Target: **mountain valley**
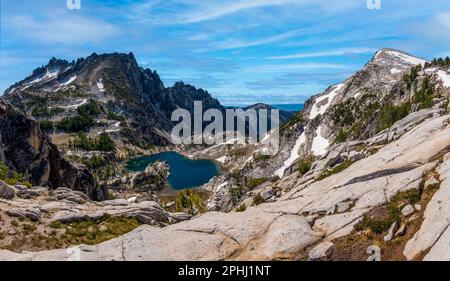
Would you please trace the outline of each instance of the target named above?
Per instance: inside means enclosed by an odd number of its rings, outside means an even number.
[[[74,248],[82,260],[450,260],[450,217],[448,213],[450,196],[450,59],[437,59],[429,62],[398,50],[380,49],[361,70],[340,83],[309,99],[301,112],[280,111],[280,127],[269,132],[262,142],[252,143],[244,136],[210,146],[171,144],[170,132],[174,125],[170,118],[173,110],[181,108],[193,112],[194,101],[203,101],[203,110],[216,109],[224,113],[227,109],[206,91],[181,82],[165,88],[157,72],[139,67],[133,54],[95,54],[73,62],[52,58],[47,65],[36,69],[30,76],[8,88],[0,101],[1,170],[0,199],[0,260],[70,260]],[[152,163],[142,172],[131,172],[125,167],[130,159],[172,150],[191,159],[208,159],[220,166],[221,173],[202,186],[166,194],[170,169],[165,161]],[[266,155],[270,142],[279,135],[279,151],[274,155]],[[250,108],[274,109],[270,105],[256,104]]]

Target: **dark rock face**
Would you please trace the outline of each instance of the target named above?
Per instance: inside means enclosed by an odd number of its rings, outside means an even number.
[[[32,75],[15,84],[5,91],[4,98],[16,107],[29,114],[33,114],[37,106],[42,107],[54,107],[72,105],[82,98],[89,98],[99,101],[108,101],[107,105],[102,106],[105,112],[110,111],[122,115],[125,119],[126,126],[122,128],[121,133],[123,138],[138,146],[145,146],[146,144],[161,145],[169,144],[170,131],[174,124],[170,121],[173,110],[183,108],[192,112],[194,101],[202,101],[204,110],[215,108],[224,111],[224,107],[206,91],[180,82],[176,83],[173,87],[165,87],[156,71],[140,67],[137,63],[133,54],[122,54],[116,53],[99,55],[95,53],[86,58],[81,58],[74,62],[69,62],[52,58],[47,65],[34,70]],[[104,89],[98,89],[99,81],[104,85]],[[69,85],[63,86],[67,81],[71,81]],[[41,116],[33,116],[41,120]],[[48,74],[53,72],[53,76]]]
[[[94,178],[87,169],[82,166],[70,163],[61,157],[56,146],[50,142],[49,138],[40,130],[39,125],[34,119],[28,117],[16,109],[10,104],[0,99],[0,158],[11,170],[23,174],[27,180],[31,182],[34,186],[48,186],[52,188],[63,186],[83,192],[93,199],[97,196],[97,191]]]

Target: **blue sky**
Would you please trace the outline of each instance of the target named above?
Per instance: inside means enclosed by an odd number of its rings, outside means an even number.
[[[274,104],[287,103],[302,103],[311,95],[319,93],[332,84],[341,81],[362,67],[373,55],[377,49],[384,47],[397,48],[427,59],[439,56],[450,55],[450,4],[448,0],[415,0],[381,0],[381,10],[368,10],[366,0],[205,0],[102,0],[81,0],[81,10],[70,10],[66,8],[66,0],[1,0],[1,37],[0,92],[30,74],[33,69],[46,63],[53,56],[70,60],[86,56],[94,52],[133,52],[141,66],[157,70],[167,87],[180,80],[207,90],[226,105],[243,105],[261,102]]]

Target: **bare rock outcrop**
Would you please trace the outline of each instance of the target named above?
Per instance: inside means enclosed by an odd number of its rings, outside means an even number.
[[[94,178],[90,172],[83,166],[77,164],[73,164],[62,158],[57,148],[41,130],[38,122],[22,113],[7,102],[0,99],[0,148],[2,160],[11,170],[23,174],[26,180],[30,181],[35,186],[48,186],[52,188],[56,188],[62,186],[81,191],[93,199],[100,200],[105,199],[104,191],[97,189]]]
[[[438,164],[437,159],[450,149],[450,117],[447,115],[425,121],[395,141],[389,144],[370,157],[360,160],[345,170],[322,180],[303,185],[299,184],[289,193],[276,202],[263,204],[249,208],[243,212],[222,213],[218,212],[209,212],[187,221],[161,228],[143,226],[123,236],[100,244],[94,247],[77,246],[78,258],[82,260],[230,260],[250,259],[254,260],[297,259],[306,248],[350,234],[357,222],[372,208],[386,204],[390,199],[400,192],[420,187],[426,173],[434,170]],[[440,175],[441,188],[426,211],[425,220],[419,233],[414,239],[414,246],[406,247],[419,251],[435,245],[425,259],[445,258],[443,251],[448,245],[448,216],[442,212],[448,209],[444,205],[448,203],[447,189],[449,154],[437,169]],[[63,249],[36,253],[15,254],[5,251],[0,251],[0,259],[17,260],[62,260],[70,258],[72,252]],[[340,202],[355,201],[346,212],[335,214],[328,213],[329,209]],[[406,256],[414,256],[408,252]]]

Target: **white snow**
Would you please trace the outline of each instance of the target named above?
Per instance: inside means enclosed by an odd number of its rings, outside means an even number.
[[[47,69],[45,74],[42,76],[28,83],[28,85],[34,84],[46,79],[52,79],[56,77],[59,73],[60,70],[59,69],[55,69],[52,71],[51,71],[48,69]]]
[[[394,51],[386,51],[387,53],[404,61],[410,64],[415,65],[424,65],[426,62],[426,60],[420,59],[416,57],[411,56],[406,54]]]
[[[218,187],[217,185],[216,192],[223,188],[224,187],[229,183],[227,182],[223,182],[225,183],[221,183]]]
[[[300,149],[301,145],[305,143],[306,141],[305,133],[302,133],[298,139],[297,139],[295,144],[292,150],[291,151],[290,157],[284,162],[283,166],[276,171],[275,171],[274,175],[280,177],[278,178],[282,178],[284,174],[284,171],[296,161],[299,157],[298,150]]]
[[[433,73],[438,69],[434,67],[433,68],[429,68],[425,69],[425,73],[430,74],[428,73]]]
[[[397,74],[401,73],[403,71],[397,68],[392,68],[390,71],[390,73],[394,75]]]
[[[334,86],[334,88],[329,94],[321,96],[316,99],[316,101],[311,110],[309,118],[312,119],[316,118],[319,114],[324,114],[332,102],[335,97],[345,84],[343,83]],[[326,104],[319,107],[318,106],[319,103],[323,101],[328,98],[327,102]]]
[[[324,155],[327,151],[326,149],[328,148],[330,144],[328,140],[321,136],[321,126],[319,126],[316,131],[316,137],[313,139],[311,151],[316,156],[320,156]]]
[[[118,122],[113,125],[115,127],[120,127],[121,123],[122,122]]]
[[[60,106],[61,108],[72,109],[76,109],[81,106],[87,103],[88,99],[82,99],[84,100],[80,100],[78,104],[71,105],[67,106]]]
[[[70,78],[65,82],[60,85],[61,86],[66,86],[72,83],[77,77],[77,75],[74,76]]]
[[[252,155],[248,158],[247,159],[244,163],[244,166],[248,163],[252,162],[254,159],[253,155]]]
[[[234,144],[241,140],[239,137],[237,138],[231,139],[223,143],[221,143],[217,144],[205,149],[204,151],[203,149],[203,153],[205,153],[211,150],[221,146],[230,144]]]
[[[112,133],[121,131],[121,129],[107,129],[109,130],[105,130],[101,132],[98,132],[97,135],[101,135],[103,132],[108,133]]]
[[[223,164],[226,162],[227,156],[222,156],[224,157],[217,158],[216,161],[217,161]]]
[[[97,81],[97,86],[100,92],[104,92],[105,90],[104,91],[104,86],[101,80],[98,82]]]
[[[444,71],[443,70],[439,70],[438,73],[437,73],[440,78],[443,82],[444,87],[449,88],[450,86],[450,74],[448,74]]]

